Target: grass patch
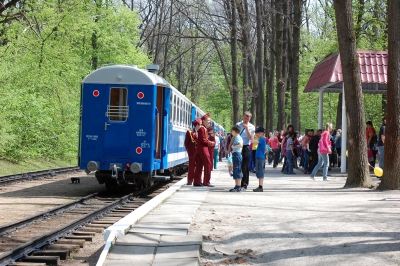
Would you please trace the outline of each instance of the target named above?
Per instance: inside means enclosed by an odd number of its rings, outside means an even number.
[[[77,166],[77,160],[66,161],[60,160],[50,162],[45,160],[39,159],[27,159],[17,163],[13,163],[4,160],[0,160],[0,176],[9,175],[34,171],[50,169],[66,167],[71,166]]]

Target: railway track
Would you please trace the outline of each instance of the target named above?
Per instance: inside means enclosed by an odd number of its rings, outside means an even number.
[[[1,176],[0,177],[0,186],[3,186],[9,184],[31,180],[42,178],[55,176],[61,174],[78,171],[80,170],[78,166],[74,166],[72,167],[58,168],[45,170],[35,171],[18,174],[13,175]]]
[[[178,180],[175,179],[167,183],[159,183],[151,187],[123,196],[101,195],[96,193],[70,203],[14,223],[0,227],[0,266],[11,265],[19,265],[16,261],[27,262],[44,262],[48,265],[57,265],[60,259],[65,260],[73,253],[84,247],[86,241],[91,241],[95,233],[102,233],[104,229],[111,225],[149,200],[166,189]]]

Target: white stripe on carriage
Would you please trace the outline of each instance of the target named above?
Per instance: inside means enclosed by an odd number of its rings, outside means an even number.
[[[184,151],[182,152],[172,153],[168,154],[168,162],[176,161],[177,160],[187,158],[188,156],[186,151]]]
[[[174,131],[176,131],[185,132],[185,134],[188,129],[184,127],[178,126],[173,126],[172,129]]]

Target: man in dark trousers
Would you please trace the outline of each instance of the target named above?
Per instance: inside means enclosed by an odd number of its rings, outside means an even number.
[[[312,171],[318,163],[318,145],[322,131],[320,128],[319,130],[315,131],[313,136],[311,138],[309,145],[309,147],[311,151],[311,156],[312,158],[309,164],[309,166],[308,171],[311,172],[313,172]]]
[[[247,111],[246,111],[243,116],[243,120],[242,121],[237,123],[237,124],[240,128],[240,134],[238,134],[242,137],[243,141],[242,156],[242,179],[241,183],[242,189],[247,189],[247,187],[249,183],[249,171],[250,151],[249,146],[251,142],[251,133],[255,131],[255,126],[249,122],[252,116],[251,112]]]

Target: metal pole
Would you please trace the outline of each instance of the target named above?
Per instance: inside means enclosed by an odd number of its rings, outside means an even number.
[[[319,104],[318,121],[318,129],[322,129],[323,119],[323,95],[324,89],[320,89],[319,92]]]
[[[341,163],[341,173],[345,173],[347,172],[346,167],[347,169],[347,160],[346,156],[347,146],[347,120],[345,102],[345,94],[344,83],[343,81],[342,90],[342,136]]]

